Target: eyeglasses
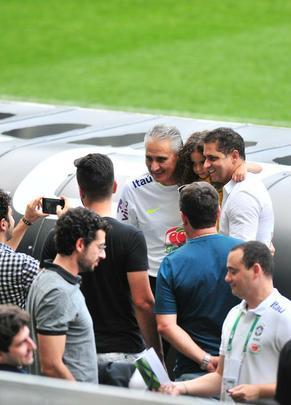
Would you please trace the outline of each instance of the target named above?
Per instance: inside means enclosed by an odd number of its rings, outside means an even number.
[[[97,245],[99,250],[101,251],[105,251],[105,250],[107,246],[104,244],[99,244],[101,245]]]

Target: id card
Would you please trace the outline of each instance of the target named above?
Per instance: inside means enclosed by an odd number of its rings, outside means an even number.
[[[228,392],[229,390],[237,385],[239,380],[241,364],[241,359],[234,358],[227,356],[225,356],[224,363],[224,369],[222,381],[221,392],[221,401],[226,402],[234,403],[233,399],[231,397]]]

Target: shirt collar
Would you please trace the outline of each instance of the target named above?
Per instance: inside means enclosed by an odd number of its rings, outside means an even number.
[[[276,301],[279,294],[277,289],[275,288],[273,288],[272,292],[255,308],[251,309],[247,309],[247,304],[245,300],[241,300],[243,301],[239,304],[240,306],[240,308],[245,314],[248,310],[248,312],[252,312],[257,315],[262,315],[266,309],[267,309]]]
[[[58,265],[57,265],[53,263],[49,260],[45,260],[44,263],[44,268],[47,270],[55,271],[57,273],[64,279],[71,284],[80,284],[81,282],[81,276],[75,276],[70,273]]]
[[[3,371],[16,372],[21,373],[25,373],[25,374],[27,373],[27,369],[25,368],[20,367],[16,366],[14,366],[6,364],[0,364],[0,370]]]
[[[227,194],[228,195],[229,195],[237,183],[232,180],[229,181],[229,182],[225,184],[223,188],[224,190]]]
[[[0,241],[0,248],[5,249],[3,250],[14,252],[14,250],[8,245],[4,243],[1,243]]]

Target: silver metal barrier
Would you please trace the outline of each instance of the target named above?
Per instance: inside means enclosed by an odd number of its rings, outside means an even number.
[[[213,401],[205,399],[183,396],[173,397],[162,394],[102,385],[96,385],[84,383],[71,382],[58,379],[25,375],[9,372],[0,372],[0,405],[138,405],[142,404],[155,405],[170,404],[177,405],[208,405],[213,404]]]

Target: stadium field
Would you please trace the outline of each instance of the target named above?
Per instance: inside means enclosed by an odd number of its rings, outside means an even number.
[[[0,98],[5,99],[15,99],[94,106],[141,111],[159,112],[197,117],[291,126],[291,57],[291,0],[285,0],[72,0],[24,0],[1,0],[0,5],[0,22],[1,26],[0,47]]]

